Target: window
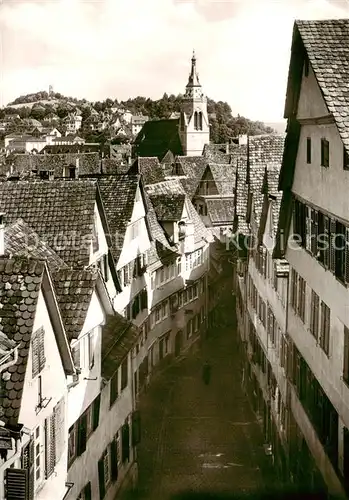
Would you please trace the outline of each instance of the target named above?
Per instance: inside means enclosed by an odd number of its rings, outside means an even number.
[[[329,351],[330,329],[330,310],[328,306],[322,301],[321,304],[321,315],[320,338],[320,345],[324,352],[328,355],[329,355]]]
[[[127,420],[124,425],[122,427],[122,462],[124,463],[129,461],[130,455],[130,440],[129,425]]]
[[[115,437],[111,442],[106,448],[98,462],[98,468],[99,490],[99,498],[102,500],[105,496],[107,490],[111,483],[116,481],[118,477],[118,471],[117,448],[117,442]]]
[[[311,138],[309,137],[307,137],[306,142],[306,158],[307,164],[311,164]]]
[[[343,169],[345,170],[349,170],[349,156],[344,146],[343,147]]]
[[[348,385],[349,383],[349,331],[348,327],[344,326],[344,342],[343,363],[343,379]],[[349,474],[349,469],[348,472]]]
[[[329,142],[327,139],[323,138],[321,140],[321,166],[325,167],[329,167]]]
[[[159,323],[161,320],[161,306],[157,306],[159,307],[156,307],[155,312],[155,323]]]
[[[127,387],[128,381],[128,357],[126,357],[122,363],[121,366],[121,390],[123,390]]]
[[[42,370],[44,368],[46,359],[45,358],[45,344],[44,346],[45,334],[44,329],[45,328],[41,327],[33,334],[32,339],[32,376],[33,378],[39,374]]]
[[[92,499],[91,488],[91,484],[92,483],[88,482],[81,492],[77,498],[77,500],[90,500]]]
[[[94,330],[90,330],[87,335],[88,351],[88,359],[89,367],[90,371],[93,367],[94,365]]]
[[[335,258],[335,275],[340,281],[345,282],[345,277],[346,271],[345,273],[346,253],[346,227],[342,224],[340,222],[336,222],[336,228],[335,235],[333,241],[335,246],[334,250]]]
[[[56,455],[55,438],[56,434],[55,425],[55,416],[53,412],[49,417],[45,418],[45,477],[47,478],[51,476],[54,471],[56,460]]]
[[[87,409],[69,429],[68,446],[68,468],[70,467],[76,457],[81,455],[85,452],[86,448],[87,439],[98,426],[99,422],[100,404],[100,393]]]
[[[296,312],[297,308],[297,298],[298,280],[298,276],[297,272],[293,269],[291,271],[291,285],[290,283],[291,288],[290,293],[291,291],[291,305]]]
[[[118,396],[118,369],[117,369],[114,374],[111,378],[110,383],[110,405],[111,407],[116,400]]]
[[[162,319],[164,319],[168,317],[169,307],[169,305],[168,300],[167,300],[162,303]]]
[[[298,299],[297,312],[302,321],[305,322],[305,312],[306,292],[306,284],[305,280],[301,277],[299,275],[299,279],[298,286],[299,286],[298,291]]]
[[[319,329],[319,297],[312,289],[311,295],[311,299],[310,320],[310,330],[311,334],[316,338],[314,339],[318,339]]]

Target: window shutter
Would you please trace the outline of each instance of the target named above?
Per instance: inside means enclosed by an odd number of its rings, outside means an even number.
[[[76,368],[80,368],[80,341],[77,345],[72,348],[72,354],[74,365]]]
[[[45,332],[43,327],[41,327],[38,332],[38,337],[39,345],[38,343],[39,363],[39,371],[41,372],[45,365],[46,360],[45,357],[45,348],[44,344],[45,336]]]
[[[336,227],[336,221],[332,219],[330,221],[330,268],[331,272],[335,273],[335,263],[336,265],[335,256],[335,247]]]
[[[344,328],[344,342],[343,363],[343,377],[346,382],[348,382],[349,376],[349,330],[345,325]]]
[[[100,393],[96,398],[93,403],[93,410],[92,408],[93,416],[92,414],[93,422],[93,430],[95,430],[98,426],[99,422],[100,404],[100,397],[101,399]]]
[[[9,468],[5,470],[5,490],[6,500],[27,500],[28,496],[28,489],[27,470],[21,469]]]
[[[33,335],[32,338],[32,376],[33,378],[39,374],[40,372],[40,334],[38,329]]]
[[[139,410],[137,410],[133,412],[132,417],[132,445],[135,446],[139,444],[141,440],[141,421],[140,414]]]
[[[118,470],[117,451],[117,444],[115,439],[113,439],[110,445],[111,457],[111,471],[112,481],[116,481],[118,477]]]
[[[65,448],[65,401],[63,397],[54,408],[55,424],[55,442],[56,448],[55,447],[56,464],[59,461]]]
[[[317,254],[317,242],[318,230],[317,232],[318,226],[318,212],[312,208],[311,213],[311,251],[312,253],[316,258]]]
[[[77,455],[80,456],[86,450],[87,430],[87,416],[85,412],[80,418],[78,424],[78,436],[77,451]]]
[[[346,234],[346,239],[345,258],[345,281],[348,285],[349,283],[349,228],[347,227],[345,228]]]
[[[128,423],[127,423],[122,426],[122,461],[124,462],[129,460],[129,427]]]
[[[46,478],[50,477],[54,470],[55,464],[55,418],[54,413],[51,416],[45,419],[45,468]]]
[[[105,495],[105,491],[104,474],[104,453],[101,458],[98,462],[98,468],[99,488],[99,494],[100,500],[103,500]]]
[[[326,268],[330,268],[330,248],[331,244],[330,235],[330,221],[329,217],[325,216],[324,217],[324,234],[325,238],[324,247],[324,264]]]
[[[84,500],[92,500],[91,485],[91,484],[92,483],[88,482],[85,487],[84,490]]]

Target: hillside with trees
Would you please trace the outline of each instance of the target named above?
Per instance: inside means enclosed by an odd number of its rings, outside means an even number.
[[[129,110],[133,115],[141,114],[147,116],[151,119],[166,119],[180,112],[183,95],[164,94],[160,100],[154,100],[140,96],[123,101],[108,98],[104,101],[90,102],[86,100],[63,96],[59,93],[43,91],[18,97],[4,108],[0,110],[0,120],[9,115],[18,115],[19,119],[12,122],[10,131],[6,129],[6,133],[15,132],[18,122],[26,118],[31,118],[41,121],[54,113],[61,120],[78,109],[82,116],[83,122],[89,118],[94,109],[104,120],[109,116],[115,115],[115,108]],[[211,129],[211,140],[215,143],[225,143],[240,134],[256,135],[261,134],[274,133],[275,131],[260,121],[253,121],[240,115],[234,116],[228,103],[208,98],[208,112]],[[86,139],[106,142],[111,139],[112,131],[108,128],[101,134],[89,134]]]

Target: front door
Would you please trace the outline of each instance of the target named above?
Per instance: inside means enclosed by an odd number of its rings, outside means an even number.
[[[181,330],[177,332],[175,339],[175,356],[179,356],[181,350],[182,344],[182,336],[183,334]]]

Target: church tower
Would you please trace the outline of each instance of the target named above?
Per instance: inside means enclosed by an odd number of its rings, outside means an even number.
[[[205,144],[209,144],[209,124],[207,110],[207,98],[203,94],[196,68],[196,59],[194,51],[191,62],[191,70],[183,99],[180,120],[180,136],[184,154],[188,156],[198,156],[202,155]]]

